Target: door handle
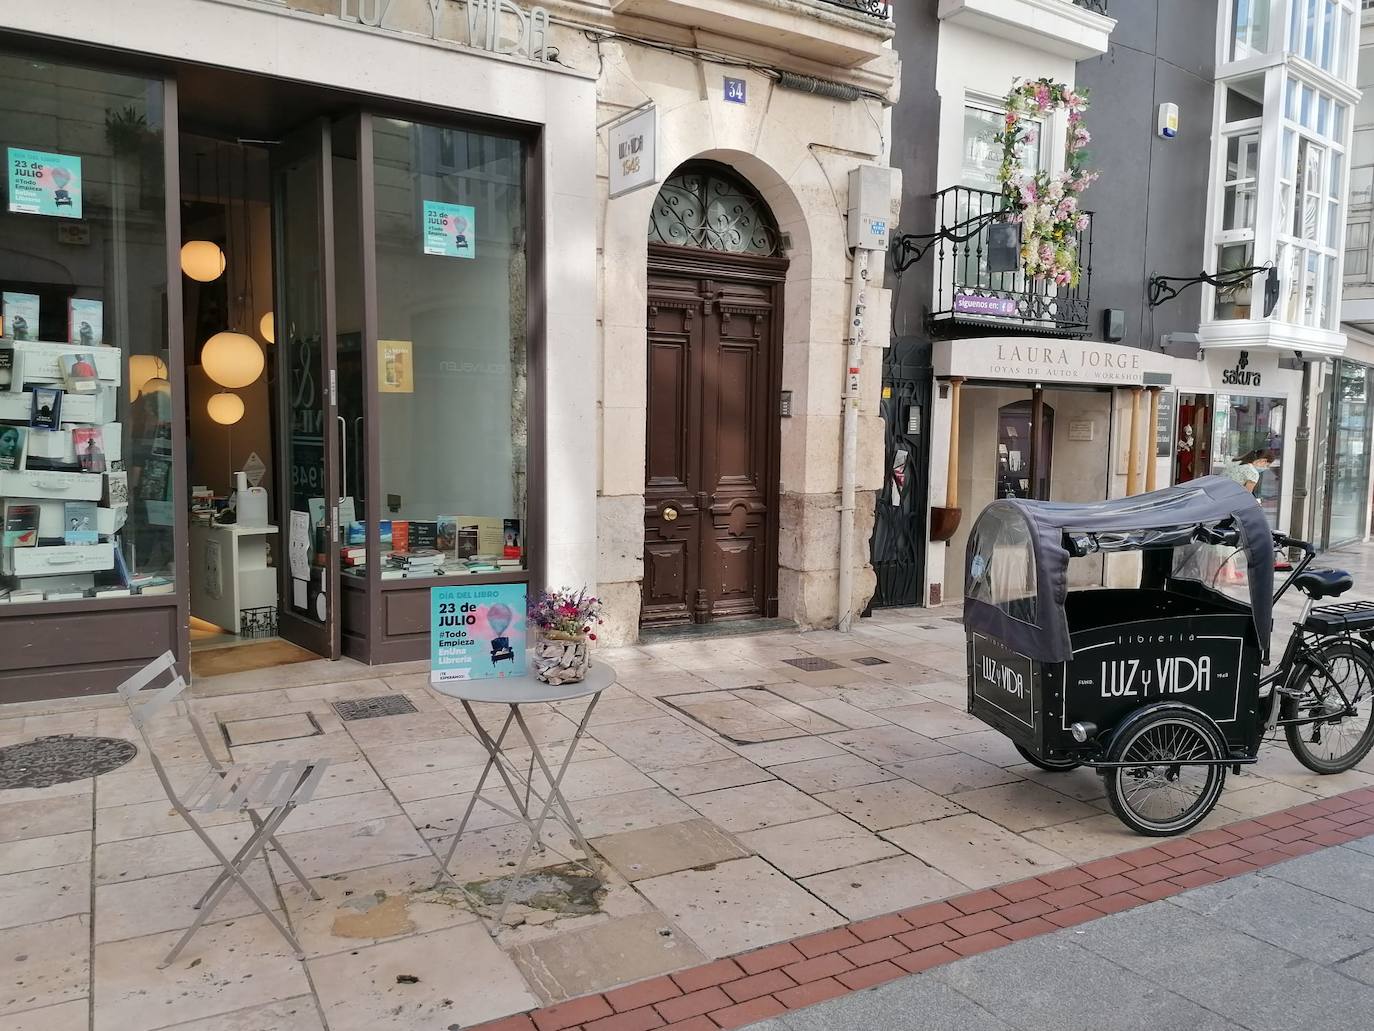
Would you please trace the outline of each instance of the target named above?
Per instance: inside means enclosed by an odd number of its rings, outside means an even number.
[[[664,508],[662,512],[662,517],[665,521],[670,522],[676,521],[679,516],[679,510],[675,507],[670,505]]]

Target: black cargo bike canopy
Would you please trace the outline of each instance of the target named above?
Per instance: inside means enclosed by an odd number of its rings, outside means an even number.
[[[1195,548],[1194,542],[1212,532],[1225,539],[1224,551],[1240,550],[1246,559],[1250,606],[1261,652],[1267,654],[1271,625],[1274,544],[1269,524],[1255,497],[1231,478],[1210,476],[1141,495],[1099,502],[1077,504],[1013,499],[990,502],[975,522],[967,544],[964,619],[968,631],[978,631],[1031,658],[1049,662],[1069,661],[1073,654],[1065,608],[1070,558],[1100,552]]]

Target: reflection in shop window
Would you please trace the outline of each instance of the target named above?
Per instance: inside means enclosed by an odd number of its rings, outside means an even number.
[[[1370,221],[1361,221],[1348,223],[1345,247],[1345,280],[1350,281],[1361,282],[1366,280],[1368,274]]]
[[[479,574],[523,575],[527,547],[528,441],[526,318],[527,270],[523,143],[516,138],[380,118],[374,124],[378,314],[379,429],[381,441],[382,579]]]
[[[167,273],[163,88],[161,81],[0,54],[0,159],[5,161],[6,188],[0,208],[0,302],[5,337],[0,340],[0,504],[3,508],[3,546],[0,550],[0,600],[19,602],[90,599],[105,603],[135,594],[170,594],[174,587],[173,494],[172,403],[166,321]]]

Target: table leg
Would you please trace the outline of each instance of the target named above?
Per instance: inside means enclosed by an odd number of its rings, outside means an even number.
[[[601,692],[593,695],[556,775],[552,773],[517,706],[512,706],[516,722],[532,750],[532,755],[549,784],[549,795],[544,799],[538,819],[529,826],[531,834],[511,879],[512,884],[518,882],[525,872],[535,844],[541,841],[542,828],[555,803],[560,807],[568,822],[568,826],[585,856],[590,856],[590,849],[561,791],[561,784],[580,740],[584,734]],[[507,891],[490,932],[495,938],[503,925],[503,921],[511,903],[511,894]]]
[[[515,709],[513,705],[498,736],[494,741],[477,719],[469,703],[464,699],[463,705],[478,734],[479,739],[488,753],[488,759],[446,855],[442,862],[440,876],[434,887],[446,879],[457,885],[448,869],[459,842],[466,828],[492,767],[496,767],[516,802],[520,804],[518,796],[499,760],[501,746],[515,717]],[[524,817],[528,821],[528,813],[524,811]]]

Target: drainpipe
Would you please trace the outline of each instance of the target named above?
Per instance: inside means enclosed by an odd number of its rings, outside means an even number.
[[[847,339],[846,373],[842,398],[842,448],[838,588],[838,629],[842,632],[850,631],[852,622],[853,570],[859,423],[860,376],[870,250],[860,247],[854,252],[849,310],[849,335]]]

